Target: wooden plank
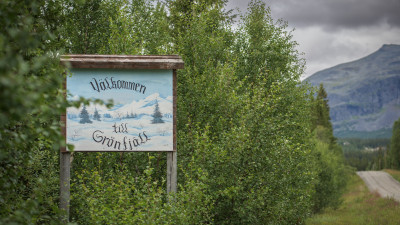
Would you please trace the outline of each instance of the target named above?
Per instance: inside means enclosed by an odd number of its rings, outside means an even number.
[[[65,58],[120,58],[139,59],[180,59],[182,58],[178,55],[104,55],[84,54],[70,54],[68,55],[63,55],[60,57]]]
[[[177,190],[177,151],[172,151],[174,152],[167,152],[167,193],[176,192]]]
[[[172,167],[171,184],[171,192],[177,192],[177,151],[173,151],[175,152],[171,152],[172,158],[173,158]]]
[[[65,139],[66,139],[66,114],[62,114],[60,117],[61,125],[61,132]],[[63,152],[67,152],[65,145],[64,147],[60,147],[60,151]]]
[[[173,161],[171,152],[167,152],[167,194],[171,192],[171,184],[172,168],[172,163]]]
[[[94,153],[99,152],[127,152],[125,153],[132,152],[172,152],[175,150],[157,150],[153,149],[139,150],[84,150],[74,149],[74,152],[87,152],[85,153],[92,152]],[[65,152],[70,152],[66,150]]]
[[[66,114],[67,113],[66,111],[60,116],[61,128],[61,133],[64,137],[65,141],[67,136],[66,129],[67,125]],[[66,94],[67,86],[67,82],[66,78],[64,78],[63,85],[63,90],[64,100],[67,101],[67,92]],[[66,147],[60,147],[60,151],[63,152],[67,152]]]
[[[176,192],[177,190],[177,119],[176,115],[177,107],[177,71],[173,69],[173,148],[174,152],[167,152],[167,193]]]
[[[73,68],[94,68],[117,69],[184,69],[184,63],[182,59],[177,55],[165,56],[148,56],[112,55],[63,55],[61,58],[61,63],[65,65],[70,66]]]
[[[71,153],[67,152],[61,152],[60,155],[60,203],[59,208],[63,211],[63,215],[61,217],[61,222],[66,225],[69,221],[70,195],[70,174],[71,160],[70,162],[71,157]]]
[[[174,68],[173,73],[173,151],[176,151],[177,149],[177,72]]]

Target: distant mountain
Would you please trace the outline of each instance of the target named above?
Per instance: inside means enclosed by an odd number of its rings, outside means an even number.
[[[355,61],[338,65],[334,67],[317,72],[305,80],[315,86],[323,83],[328,95],[331,119],[334,128],[334,132],[337,137],[358,137],[369,138],[390,137],[393,123],[400,117],[400,45],[383,45],[379,50],[365,57]]]

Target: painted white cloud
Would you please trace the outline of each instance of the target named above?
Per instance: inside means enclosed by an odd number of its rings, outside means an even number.
[[[70,95],[72,96],[68,96],[68,100],[71,101],[77,101],[81,98],[77,95],[72,95],[74,96]]]

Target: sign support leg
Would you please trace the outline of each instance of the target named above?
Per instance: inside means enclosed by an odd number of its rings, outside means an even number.
[[[60,203],[59,207],[63,212],[63,214],[61,218],[61,222],[65,224],[69,222],[69,214],[70,192],[70,180],[71,154],[70,152],[60,152]]]
[[[176,194],[177,188],[177,151],[173,151],[171,152],[167,152],[167,193],[175,192]]]

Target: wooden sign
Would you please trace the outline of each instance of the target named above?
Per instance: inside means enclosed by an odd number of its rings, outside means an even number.
[[[73,101],[82,98],[90,99],[113,100],[114,105],[111,109],[99,104],[82,105],[78,108],[69,107],[65,115],[61,115],[61,121],[64,125],[62,131],[66,138],[67,143],[75,146],[74,151],[120,151],[124,152],[145,151],[167,151],[167,193],[176,192],[177,188],[177,162],[176,137],[176,69],[182,69],[184,65],[182,59],[178,56],[139,56],[117,55],[69,55],[61,57],[61,62],[71,68],[71,75],[66,78],[67,99]],[[65,212],[61,218],[61,223],[69,223],[70,181],[71,153],[66,148],[61,148],[60,159],[60,209]]]
[[[66,142],[75,146],[74,151],[176,151],[176,69],[183,68],[183,61],[177,56],[110,56],[88,55],[72,55],[63,57],[62,62],[71,64],[71,75],[67,77],[66,86],[68,93],[67,99],[71,101],[78,100],[82,97],[89,99],[113,100],[114,106],[109,109],[102,105],[93,103],[86,105],[82,105],[78,108],[71,107],[67,109],[65,121],[66,125]]]

